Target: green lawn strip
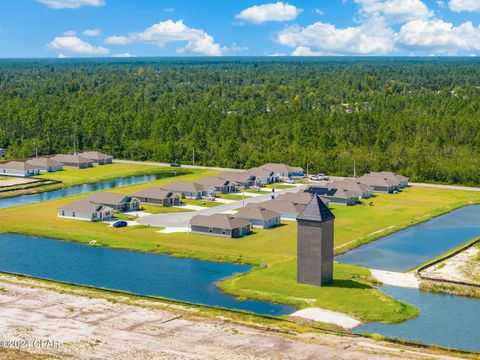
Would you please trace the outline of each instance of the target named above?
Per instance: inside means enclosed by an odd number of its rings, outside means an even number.
[[[271,191],[263,190],[247,189],[244,190],[245,193],[262,194],[266,194],[271,193]]]
[[[113,220],[118,220],[133,221],[137,219],[138,217],[138,216],[122,213],[118,212],[114,212],[113,216]]]
[[[207,207],[209,208],[218,206],[223,205],[223,203],[215,201],[204,200],[194,199],[182,199],[182,203],[189,205],[193,205],[198,206]]]
[[[193,210],[174,207],[160,206],[150,205],[146,205],[142,204],[141,207],[140,211],[143,211],[151,214],[155,214],[185,212],[189,212]]]
[[[289,189],[294,187],[296,186],[285,184],[277,184],[273,183],[275,184],[269,184],[265,185],[266,188],[282,190],[283,189]]]
[[[229,200],[233,200],[238,201],[243,199],[243,195],[241,194],[217,194],[217,197],[223,199]],[[252,196],[248,193],[246,193],[244,198],[248,198]]]
[[[413,306],[393,299],[384,294],[374,287],[375,283],[370,277],[370,271],[365,268],[353,265],[335,264],[334,275],[334,284],[320,287],[298,284],[296,280],[296,261],[289,261],[284,263],[274,265],[266,269],[256,269],[248,273],[234,276],[219,283],[219,287],[225,292],[259,300],[284,303],[296,306],[300,308],[317,307],[348,314],[362,321],[382,321],[390,323],[397,323],[413,317],[418,316],[418,310]]]

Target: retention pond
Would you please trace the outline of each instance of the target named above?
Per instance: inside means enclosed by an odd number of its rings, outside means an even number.
[[[80,285],[123,291],[139,295],[161,297],[198,304],[248,311],[259,314],[276,316],[293,313],[295,308],[266,302],[249,300],[241,301],[222,292],[216,285],[218,281],[234,274],[249,271],[251,266],[225,263],[220,263],[173,257],[165,255],[138,252],[85,245],[79,243],[62,241],[46,238],[12,234],[0,234],[0,272],[20,274],[28,276]]]

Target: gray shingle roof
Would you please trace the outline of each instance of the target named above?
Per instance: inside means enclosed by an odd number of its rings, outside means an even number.
[[[267,209],[261,206],[261,204],[254,204],[258,206],[250,206],[241,208],[237,213],[236,217],[244,219],[250,219],[266,221],[270,220],[277,217],[281,217],[281,214],[275,211]]]
[[[223,179],[217,176],[208,176],[210,177],[206,177],[197,181],[197,183],[204,185],[219,187],[229,185],[231,181]]]
[[[35,166],[47,167],[56,166],[61,166],[62,164],[52,158],[41,157],[39,158],[33,158],[26,161],[27,163],[32,165]]]
[[[129,202],[133,199],[129,195],[107,192],[96,192],[84,198],[86,200],[91,201],[89,202],[99,203],[120,205],[120,204],[125,202]]]
[[[89,159],[79,155],[78,155],[58,154],[52,157],[52,158],[57,161],[63,163],[74,163],[78,164],[83,163],[92,163],[92,160]]]
[[[176,196],[181,196],[181,194],[167,190],[165,190],[159,187],[151,187],[140,191],[134,194],[133,196],[138,197],[154,199],[163,199]]]
[[[247,172],[226,172],[219,174],[218,177],[223,179],[232,181],[233,182],[239,182],[254,181],[256,177],[254,175],[246,173]]]
[[[87,200],[85,199],[81,199],[66,205],[58,209],[60,210],[75,211],[75,212],[84,213],[89,213],[97,211],[104,211],[108,210],[113,211],[110,207],[101,205]]]
[[[210,216],[202,215],[197,215],[193,217],[190,221],[190,225],[206,227],[218,228],[225,229],[234,229],[249,226],[249,221],[244,219],[237,218],[230,215],[224,214],[215,214]]]
[[[297,216],[297,220],[301,220],[318,221],[324,222],[329,220],[333,220],[335,217],[329,208],[322,201],[319,196],[314,196],[310,202],[306,206],[302,212]]]
[[[79,155],[84,157],[88,159],[95,160],[100,160],[113,159],[113,156],[109,155],[96,151],[86,151],[88,152],[83,152],[79,154]]]
[[[199,192],[206,191],[212,187],[212,186],[208,185],[204,185],[199,183],[194,182],[180,181],[176,181],[162,186],[162,189],[171,191],[176,192]]]
[[[35,166],[25,162],[15,161],[11,161],[9,162],[4,164],[0,164],[0,168],[8,169],[13,170],[31,170],[38,169],[38,166]]]

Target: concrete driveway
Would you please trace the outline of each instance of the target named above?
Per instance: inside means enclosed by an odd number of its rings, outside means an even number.
[[[302,191],[304,185],[282,190],[276,190],[275,193],[264,194],[253,197],[245,197],[244,204],[242,200],[220,205],[218,206],[201,210],[189,212],[174,213],[156,214],[140,217],[137,222],[144,225],[159,227],[189,227],[189,222],[193,216],[200,215],[209,215],[221,213],[240,208],[245,204],[254,203],[260,203],[271,199],[272,194],[279,194],[289,192],[295,192]]]

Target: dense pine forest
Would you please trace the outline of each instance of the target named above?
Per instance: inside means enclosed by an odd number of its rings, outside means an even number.
[[[124,159],[191,162],[194,151],[196,164],[246,168],[269,161],[303,166],[311,162],[310,170],[352,176],[354,159],[358,175],[373,170],[392,170],[406,174],[414,180],[480,185],[480,61],[472,59],[327,58],[323,59],[259,58],[236,59],[232,58],[200,59],[6,60],[0,61],[0,147],[7,147],[11,158],[33,157],[36,148],[40,154],[92,149],[102,150]]]

